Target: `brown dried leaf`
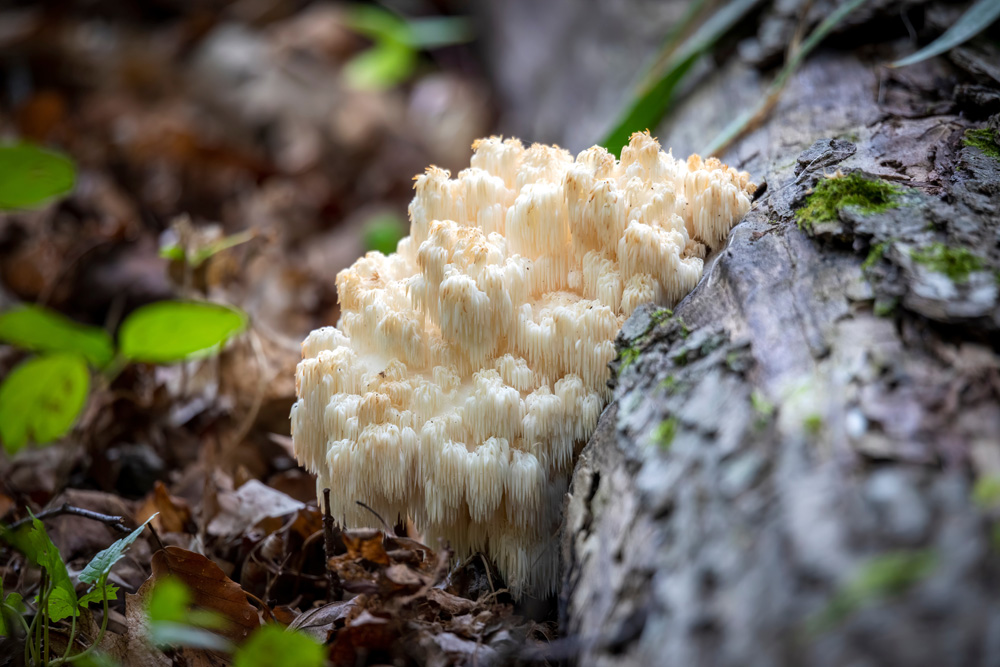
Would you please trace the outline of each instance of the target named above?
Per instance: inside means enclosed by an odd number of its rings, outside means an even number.
[[[393,564],[381,571],[378,582],[380,595],[387,597],[398,595],[411,595],[417,592],[422,588],[433,583],[429,577],[403,564]]]
[[[347,557],[351,559],[363,559],[379,565],[389,565],[390,561],[384,545],[384,535],[382,531],[371,529],[361,529],[350,531],[344,531],[342,537],[348,551]]]
[[[347,619],[358,612],[359,608],[358,598],[332,603],[306,611],[289,624],[289,628],[307,633],[318,641],[325,643],[334,631],[345,624]]]
[[[195,606],[215,612],[232,623],[220,632],[236,643],[242,642],[261,623],[256,608],[248,601],[246,593],[238,584],[227,577],[219,567],[205,556],[173,546],[168,546],[152,555],[153,580],[168,576],[174,576],[189,587]]]
[[[399,634],[394,624],[388,619],[377,616],[366,610],[361,612],[357,617],[350,621],[346,627],[338,631],[329,649],[329,655],[331,662],[335,665],[354,665],[363,662],[363,658],[368,651],[375,650],[389,650]]]
[[[140,523],[154,514],[159,513],[153,520],[153,525],[158,532],[185,532],[192,518],[191,511],[187,503],[182,499],[171,495],[162,481],[155,481],[154,489],[146,498],[135,519]]]

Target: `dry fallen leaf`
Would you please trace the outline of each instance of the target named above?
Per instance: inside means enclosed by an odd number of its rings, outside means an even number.
[[[168,546],[154,554],[152,560],[153,580],[172,575],[180,580],[190,589],[195,606],[217,613],[232,623],[219,632],[236,643],[241,643],[261,622],[256,608],[247,600],[247,595],[238,584],[226,576],[216,564],[204,556],[178,547]]]
[[[348,552],[346,557],[353,560],[359,558],[366,560],[379,565],[389,565],[390,561],[383,543],[385,538],[382,531],[371,529],[358,529],[360,530],[344,531],[342,537]]]
[[[159,513],[153,521],[153,525],[158,532],[185,532],[191,521],[192,516],[188,504],[182,499],[171,495],[162,481],[156,481],[154,489],[146,498],[136,516],[136,520],[141,523],[154,514]]]

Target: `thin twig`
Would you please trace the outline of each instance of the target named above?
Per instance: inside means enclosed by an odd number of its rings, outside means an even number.
[[[393,532],[392,528],[385,520],[382,516],[371,507],[362,501],[356,500],[356,504],[367,510],[373,514],[382,524],[384,528],[387,535]]]
[[[120,533],[128,533],[132,531],[124,525],[125,517],[108,515],[73,506],[67,502],[58,507],[40,511],[34,518],[42,520],[62,515],[72,515],[84,517],[105,524]],[[25,517],[8,526],[8,530],[15,530],[31,521],[32,517]]]
[[[342,598],[343,592],[339,575],[330,567],[330,561],[334,555],[335,547],[333,530],[334,526],[330,504],[330,488],[325,488],[323,492],[324,496],[323,526],[324,532],[325,570],[327,575],[328,587],[328,596],[331,602],[338,601]]]

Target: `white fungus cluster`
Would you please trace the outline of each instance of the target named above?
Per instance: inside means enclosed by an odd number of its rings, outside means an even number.
[[[303,343],[303,357],[296,374],[298,401],[290,413],[296,456],[318,479],[318,489],[329,488],[334,516],[348,525],[370,525],[374,517],[355,502],[362,501],[388,521],[410,516],[433,547],[441,537],[459,554],[482,550],[493,558],[514,594],[551,592],[557,580],[558,557],[552,541],[574,454],[593,432],[608,397],[608,364],[615,355],[613,340],[625,318],[641,303],[675,304],[699,282],[706,248],[715,249],[750,207],[750,178],[712,159],[675,160],[647,133],[636,133],[618,160],[598,146],[573,157],[561,148],[493,138],[477,141],[470,167],[454,177],[433,166],[417,179],[410,209],[410,234],[389,257],[372,251],[336,277],[342,315],[338,326],[314,330]]]

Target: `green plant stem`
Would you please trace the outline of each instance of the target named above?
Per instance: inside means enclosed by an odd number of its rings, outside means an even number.
[[[77,628],[77,616],[73,615],[71,618],[71,628],[66,647],[62,655],[59,659],[56,664],[61,664],[67,660],[75,639]]]
[[[48,595],[46,601],[46,612],[43,627],[43,648],[44,664],[49,665],[50,645],[50,624],[48,618],[47,607],[48,609]]]
[[[102,596],[103,616],[101,626],[98,634],[90,646],[80,653],[65,659],[65,662],[73,662],[91,653],[100,644],[106,632],[109,616],[109,609],[108,598],[106,588],[107,575],[104,575],[100,581]],[[63,660],[59,660],[53,663],[53,667],[64,662]]]
[[[39,613],[36,609],[36,613],[32,620],[31,624],[27,626],[25,641],[24,656],[24,661],[26,666],[35,663],[37,654],[34,649],[34,643],[35,625],[39,616]]]
[[[103,370],[101,375],[107,387],[110,387],[113,382],[129,363],[119,352]]]
[[[30,632],[30,627],[28,623],[24,620],[24,615],[18,610],[9,605],[5,604],[4,607],[11,612],[11,615],[15,616],[21,624],[25,631],[26,635]]]

